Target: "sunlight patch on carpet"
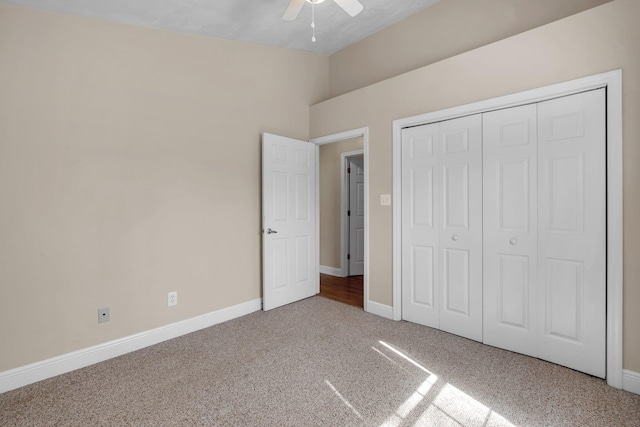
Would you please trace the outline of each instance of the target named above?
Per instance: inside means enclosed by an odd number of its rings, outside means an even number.
[[[412,425],[416,426],[446,425],[472,427],[515,427],[509,421],[488,407],[447,382],[442,388],[429,405]],[[380,427],[398,427],[406,423],[410,416],[422,402],[428,401],[427,396],[438,380],[437,376],[417,361],[394,346],[383,341],[378,341],[382,346],[427,374],[428,376],[410,397],[405,400],[391,416],[383,423]],[[373,347],[372,348],[395,364],[400,365]]]
[[[325,382],[328,386],[349,409],[351,409],[358,418],[363,419],[361,415],[351,404],[332,384],[329,380],[325,379]]]

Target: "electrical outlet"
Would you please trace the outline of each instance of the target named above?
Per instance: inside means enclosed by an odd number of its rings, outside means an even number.
[[[169,292],[168,294],[168,298],[167,303],[168,301],[168,306],[173,306],[177,305],[178,301],[178,298],[177,291],[173,291],[175,292]]]
[[[106,308],[99,308],[98,311],[98,323],[102,323],[107,322],[110,320],[110,311],[109,307],[104,307]]]

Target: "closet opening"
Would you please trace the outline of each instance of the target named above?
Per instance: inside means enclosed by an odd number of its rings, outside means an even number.
[[[604,377],[612,387],[622,387],[622,281],[621,72],[617,71],[400,120],[394,121],[394,319],[414,321],[488,343]],[[570,366],[577,359],[591,359],[591,365]]]

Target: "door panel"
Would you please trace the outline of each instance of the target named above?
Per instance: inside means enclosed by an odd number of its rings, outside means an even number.
[[[297,221],[308,221],[309,219],[311,201],[310,198],[312,194],[312,190],[310,187],[310,176],[297,174],[295,176],[295,217]]]
[[[470,283],[469,272],[469,251],[465,250],[451,249],[444,249],[444,278],[443,282],[444,288],[444,311],[468,317],[470,313],[469,306]]]
[[[438,133],[443,151],[439,154],[438,163],[441,178],[438,202],[441,227],[438,238],[438,245],[440,253],[440,269],[439,282],[443,288],[440,307],[440,329],[482,342],[482,115],[475,115],[438,123]]]
[[[288,273],[289,269],[288,262],[290,257],[289,254],[289,241],[285,238],[276,238],[278,237],[272,239],[271,243],[273,252],[279,254],[279,256],[272,256],[271,259],[272,271],[270,275],[274,289],[278,289],[285,288],[288,284]]]
[[[469,129],[453,125],[452,127],[450,123],[441,128],[442,154],[447,154],[467,152],[469,151]],[[453,122],[461,119],[454,119],[449,122]]]
[[[524,329],[528,329],[529,323],[529,287],[535,284],[530,283],[529,276],[530,256],[524,256],[500,254],[498,257],[499,261],[499,276],[497,285],[498,289],[497,296],[498,300],[497,307],[497,322],[500,324]]]
[[[483,339],[485,343],[532,356],[537,356],[537,276],[537,110],[535,105],[527,105],[483,114],[483,144],[484,166],[483,181],[484,211],[483,262],[484,312]]]
[[[310,143],[264,133],[263,138],[263,264],[263,308],[267,310],[315,295],[318,284],[316,245],[316,201],[315,166],[316,146]],[[270,229],[276,233],[266,233]]]
[[[476,340],[482,340],[482,327],[482,287],[481,153],[481,117],[477,115],[403,130],[402,141],[402,194],[403,205],[402,234],[403,266],[403,319],[437,328]]]
[[[530,186],[535,183],[531,182],[529,175],[530,175],[529,158],[520,158],[511,160],[498,160],[499,204],[499,230],[504,232],[515,231],[526,232],[529,227],[529,209],[530,205],[529,200]]]
[[[465,230],[469,228],[469,171],[468,164],[458,164],[451,166],[443,166],[443,188],[444,228],[461,228]]]
[[[547,299],[545,303],[548,310],[545,328],[545,334],[580,342],[583,328],[582,321],[583,317],[581,301],[584,287],[583,263],[570,260],[552,259],[546,258],[546,290]]]
[[[422,225],[430,227],[434,226],[433,198],[434,186],[434,172],[433,167],[429,167],[421,168],[417,167],[410,172],[410,181],[412,213],[411,223],[417,225]]]
[[[539,130],[538,151],[540,166],[538,207],[539,219],[539,254],[538,273],[541,280],[539,303],[540,352],[538,357],[600,377],[605,377],[606,331],[606,160],[605,90],[599,89],[538,104]]]
[[[310,280],[309,274],[312,269],[309,264],[314,261],[309,256],[311,250],[310,245],[310,240],[309,236],[297,236],[295,239],[296,247],[295,253],[296,265],[296,285],[303,285]]]
[[[349,252],[350,256],[349,263],[349,276],[364,275],[364,223],[365,217],[364,194],[364,157],[361,155],[349,158],[349,167],[351,172],[349,175],[349,209],[350,213],[349,220]]]
[[[281,222],[279,221],[286,222],[288,219],[287,199],[288,193],[288,174],[276,171],[272,173],[272,183],[273,189],[271,193],[271,206],[273,214],[272,219],[274,221]]]
[[[436,208],[437,204],[439,175],[436,145],[438,138],[438,124],[405,129],[402,133],[402,262],[402,315],[403,319],[435,328],[439,327],[439,234],[438,228],[439,222]]]
[[[548,196],[548,210],[546,214],[548,218],[548,231],[552,233],[572,233],[583,234],[584,209],[583,166],[583,157],[581,153],[571,154],[567,153],[556,157],[552,155],[547,158],[548,176],[546,192]]]
[[[412,262],[413,270],[411,279],[412,287],[412,292],[411,301],[416,304],[421,304],[428,307],[434,307],[434,267],[434,249],[431,247],[426,247],[412,246]]]

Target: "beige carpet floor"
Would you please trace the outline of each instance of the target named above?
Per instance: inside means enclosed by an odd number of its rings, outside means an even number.
[[[268,312],[259,312],[67,374],[0,395],[0,426],[175,425],[234,426],[640,426],[640,396],[608,387],[604,381],[560,366],[495,348],[411,323],[390,321],[364,312],[360,309],[319,297],[315,297]]]

